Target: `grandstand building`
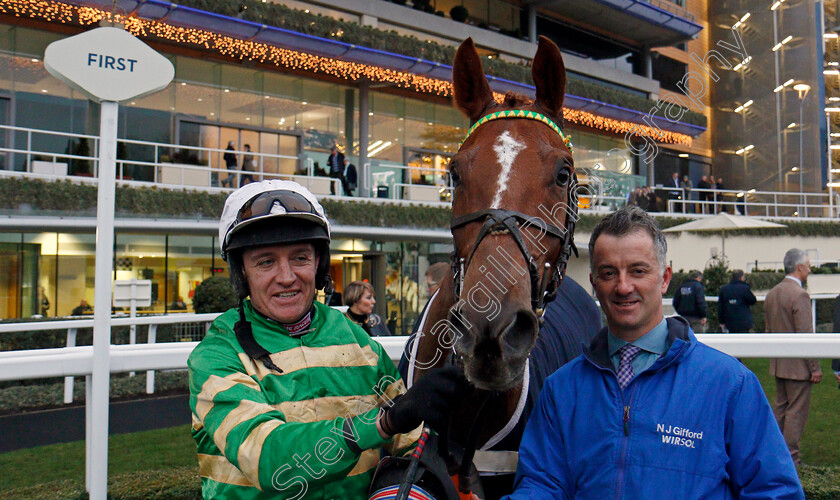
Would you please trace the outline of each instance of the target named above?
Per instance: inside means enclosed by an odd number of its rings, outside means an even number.
[[[0,224],[0,319],[68,315],[84,300],[93,304],[95,213],[88,201],[97,171],[98,106],[45,71],[42,58],[48,43],[103,25],[121,25],[167,57],[175,67],[175,80],[162,92],[119,104],[118,195],[114,279],[152,279],[154,304],[144,312],[169,312],[180,296],[188,304],[197,284],[211,275],[228,273],[218,254],[217,216],[225,193],[245,179],[293,178],[323,198],[335,223],[331,273],[339,291],[351,280],[367,279],[377,288],[377,310],[396,333],[407,333],[428,296],[423,275],[430,263],[449,260],[451,243],[444,210],[451,198],[447,166],[469,124],[451,105],[451,59],[460,41],[471,36],[480,50],[493,91],[534,94],[528,63],[535,53],[537,36],[544,35],[561,46],[568,74],[565,123],[574,143],[577,169],[598,190],[599,200],[582,200],[586,209],[618,206],[634,186],[664,184],[675,171],[694,180],[713,172],[713,138],[709,130],[711,96],[707,54],[712,47],[705,0],[579,0],[434,0],[430,1],[340,0],[321,1],[189,0],[177,5],[157,0],[107,0],[0,0],[0,190],[7,194]],[[330,147],[335,144],[358,170],[360,182],[351,197],[326,171]],[[230,143],[239,168],[250,155],[252,171],[229,171],[224,157]]]

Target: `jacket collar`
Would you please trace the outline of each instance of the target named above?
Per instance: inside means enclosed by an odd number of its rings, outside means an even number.
[[[656,370],[673,361],[694,347],[696,340],[687,320],[678,316],[666,318],[668,333],[667,341],[669,346],[668,351],[647,370]],[[602,369],[614,372],[615,370],[609,356],[607,336],[608,327],[604,327],[592,340],[589,346],[583,346],[583,355],[585,359]]]

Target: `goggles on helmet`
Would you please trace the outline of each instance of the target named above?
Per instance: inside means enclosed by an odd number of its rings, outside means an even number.
[[[310,201],[300,194],[286,190],[277,190],[262,193],[249,200],[240,209],[235,220],[235,224],[270,215],[297,214],[306,214],[314,216],[320,220],[322,217],[313,206]]]

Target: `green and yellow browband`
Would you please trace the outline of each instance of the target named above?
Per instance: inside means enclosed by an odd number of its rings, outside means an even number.
[[[566,135],[554,121],[542,114],[533,111],[517,110],[506,110],[488,114],[483,117],[473,124],[468,131],[465,137],[461,142],[462,145],[476,129],[481,125],[492,120],[516,118],[532,119],[543,123],[547,125],[562,138],[567,148],[573,153],[573,146],[570,135]]]

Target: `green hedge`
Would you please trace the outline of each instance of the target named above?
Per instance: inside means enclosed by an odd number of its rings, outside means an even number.
[[[290,8],[278,3],[255,0],[181,0],[178,4],[233,17],[352,44],[451,65],[457,48],[400,34],[395,31],[385,31],[330,17]],[[593,99],[647,113],[656,106],[654,101],[625,91],[569,76],[567,90],[570,94]],[[530,66],[481,57],[486,74],[522,83],[533,84]],[[688,110],[680,121],[705,127],[708,123],[704,114]]]
[[[108,484],[108,498],[112,500],[193,500],[201,498],[200,482],[196,467],[180,467],[171,469],[146,471],[110,476]],[[806,500],[837,500],[840,496],[840,467],[803,467],[798,470]],[[27,488],[4,491],[4,499],[49,500],[63,499],[72,500],[81,500],[89,498],[81,481],[60,481]]]
[[[2,178],[0,182],[0,211],[31,215],[95,215],[96,186],[75,184],[69,181],[52,182],[26,178]],[[209,219],[219,219],[226,197],[225,193],[216,194],[198,191],[173,190],[154,187],[144,188],[118,186],[116,193],[116,211],[118,216],[127,217]],[[406,227],[422,229],[448,229],[452,211],[447,207],[420,205],[405,205],[324,199],[322,203],[331,221],[335,224],[382,227]],[[755,229],[732,231],[729,235],[747,234],[753,236],[840,236],[840,224],[828,222],[785,222],[786,228]],[[575,228],[580,233],[589,233],[601,219],[602,215],[582,214]],[[658,217],[659,226],[664,229],[693,220],[679,217]],[[694,232],[701,236],[720,238],[719,232]],[[588,242],[578,240],[579,246],[585,246]]]
[[[63,402],[64,378],[47,380],[36,385],[20,385],[0,388],[0,414],[12,414],[43,409],[65,407]],[[146,372],[139,372],[132,378],[127,373],[111,375],[110,380],[110,397],[112,401],[137,399],[150,397],[146,392]],[[184,394],[188,392],[188,377],[186,371],[160,371],[155,373],[155,396],[171,394]],[[83,404],[85,400],[85,377],[76,377],[74,381],[73,398],[73,405]]]

